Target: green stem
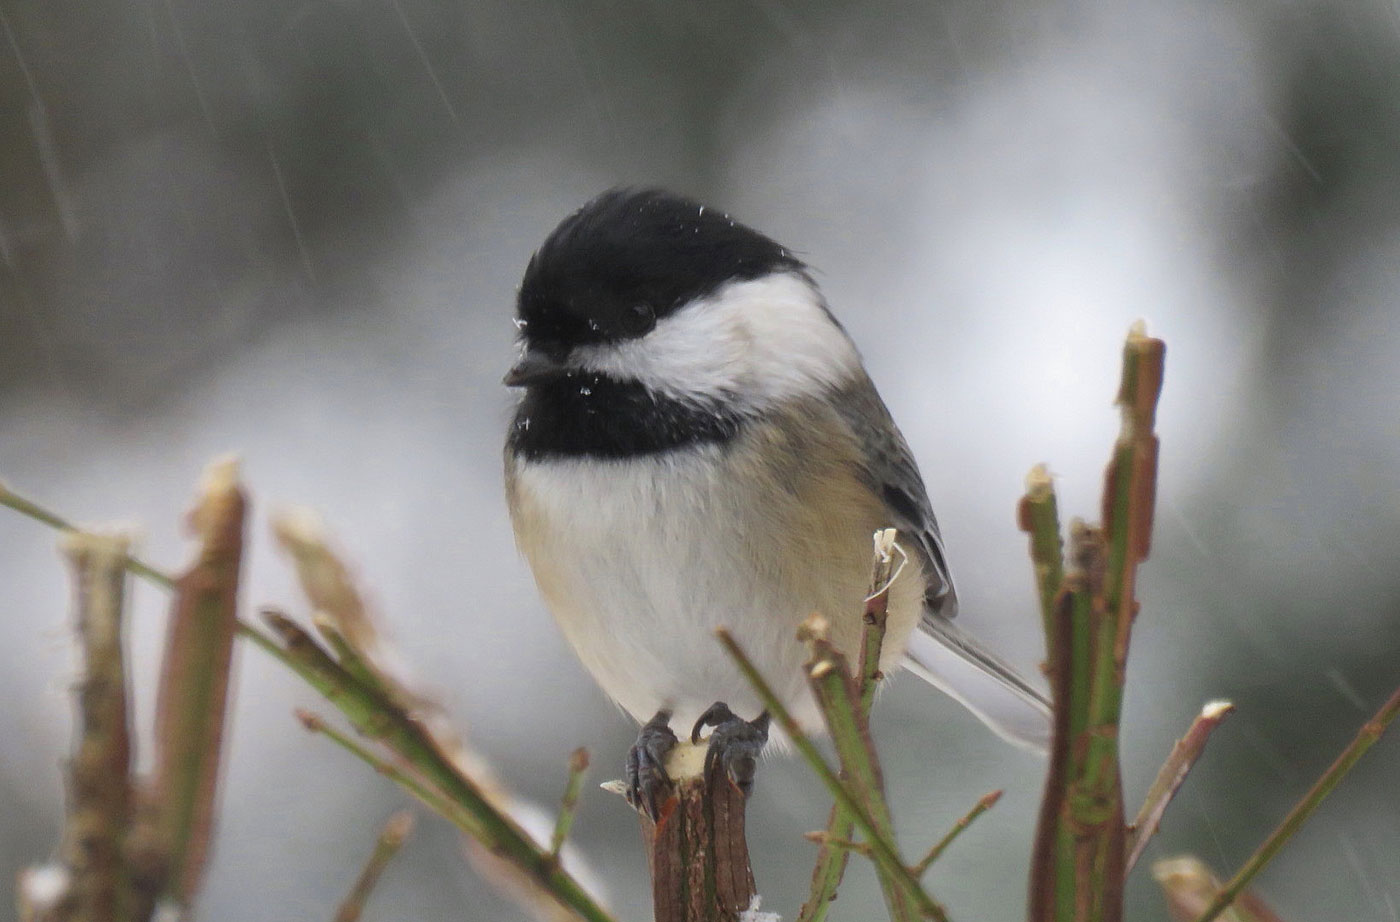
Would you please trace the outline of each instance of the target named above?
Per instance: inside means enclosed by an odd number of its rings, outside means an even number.
[[[869,842],[875,863],[893,877],[912,895],[923,917],[936,920],[947,920],[941,907],[926,893],[899,856],[894,846],[881,835],[875,823],[826,762],[801,727],[729,632],[721,627],[716,633],[767,709],[784,729],[794,745],[807,761],[837,803],[847,811]]]
[[[883,840],[893,841],[893,821],[884,795],[882,775],[870,736],[868,723],[862,711],[857,686],[850,673],[846,659],[822,637],[813,640],[813,655],[807,666],[809,681],[835,747],[841,767],[841,775],[848,789],[869,815]],[[899,878],[887,872],[877,863],[881,886],[893,922],[911,922],[919,917],[920,910]]]
[[[1149,841],[1156,832],[1167,807],[1186,778],[1191,768],[1202,753],[1211,734],[1235,708],[1229,701],[1214,701],[1207,704],[1193,721],[1187,732],[1174,745],[1172,750],[1149,789],[1142,806],[1128,832],[1125,875],[1133,869]]]
[[[1222,889],[1197,922],[1210,922],[1219,916],[1289,840],[1369,748],[1377,742],[1387,727],[1400,713],[1400,688],[1397,689],[1373,718],[1362,726],[1353,740],[1244,865]]]
[[[610,917],[569,874],[564,873],[515,821],[496,808],[479,786],[459,771],[422,725],[377,691],[361,684],[319,647],[307,632],[276,612],[264,612],[275,630],[283,637],[287,653],[298,661],[300,673],[351,721],[365,736],[381,741],[408,762],[426,782],[467,813],[480,826],[474,836],[525,873],[551,895],[584,918],[596,922],[611,922]]]
[[[341,748],[402,788],[435,813],[447,819],[472,837],[480,837],[480,828],[473,819],[415,777],[372,751],[352,737],[332,727],[319,715],[304,709],[297,709],[294,714],[308,731],[323,736]]]
[[[1156,405],[1162,385],[1165,345],[1134,325],[1124,346],[1118,403],[1122,412],[1122,428],[1105,474],[1102,501],[1103,528],[1071,523],[1068,569],[1054,586],[1054,572],[1065,565],[1058,550],[1052,487],[1042,468],[1033,471],[1020,507],[1021,527],[1030,532],[1056,708],[1055,738],[1033,861],[1030,917],[1037,922],[1118,922],[1122,916],[1124,866],[1126,857],[1120,763],[1119,730],[1129,637],[1137,609],[1135,589],[1138,566],[1147,557],[1153,516],[1158,442],[1154,430]]]
[[[1036,465],[1026,477],[1027,490],[1021,502],[1018,517],[1021,529],[1030,535],[1030,550],[1047,641],[1054,637],[1052,626],[1056,598],[1064,577],[1063,547],[1056,495],[1051,477],[1044,465]],[[1053,651],[1047,651],[1047,656],[1053,661]]]
[[[286,647],[247,623],[239,621],[237,631],[303,679],[347,717],[363,733],[383,742],[417,770],[425,780],[480,825],[472,835],[520,870],[563,905],[588,922],[615,922],[609,914],[510,818],[496,808],[474,782],[462,775],[422,727],[387,698],[352,676],[319,647],[309,635],[287,619],[273,612],[270,619],[286,642]],[[58,515],[0,486],[0,504],[60,530],[74,531],[73,525]],[[128,555],[123,563],[128,570],[170,590],[177,582],[168,575]]]
[[[364,906],[387,865],[399,851],[412,829],[413,817],[411,813],[403,811],[393,815],[386,824],[376,841],[375,847],[352,888],[334,918],[334,922],[356,922],[361,918]]]
[[[570,755],[568,779],[548,852],[551,857],[558,861],[559,856],[573,823],[585,773],[589,764],[589,755],[586,749],[578,748]]]
[[[897,544],[897,530],[885,529],[875,533],[869,593],[863,614],[863,627],[858,668],[860,711],[867,720],[882,675],[879,666],[887,620],[889,589],[906,552]],[[816,839],[820,844],[813,872],[809,896],[800,909],[797,922],[824,922],[844,875],[850,851],[830,843],[849,840],[854,830],[854,820],[840,803],[833,803],[824,834]]]
[[[912,869],[915,875],[921,877],[959,835],[981,815],[994,806],[1003,794],[1003,790],[995,790],[983,796],[930,850]]]

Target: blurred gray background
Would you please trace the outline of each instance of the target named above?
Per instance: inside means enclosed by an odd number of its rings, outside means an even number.
[[[1134,806],[1175,737],[1205,700],[1228,696],[1239,706],[1172,808],[1148,860],[1190,850],[1230,874],[1400,679],[1400,9],[1386,2],[902,2],[427,0],[356,2],[0,1],[0,475],[83,522],[139,524],[146,557],[173,567],[189,552],[177,524],[204,462],[221,451],[240,454],[256,505],[246,602],[304,607],[266,532],[268,510],[300,503],[320,509],[415,674],[519,793],[553,808],[573,746],[592,747],[596,782],[614,775],[634,729],[593,687],[557,636],[512,545],[498,478],[513,289],[532,249],[563,214],[611,184],[666,184],[726,209],[805,255],[855,339],[920,460],[947,537],[967,624],[1031,670],[1041,645],[1024,542],[1012,519],[1024,471],[1044,460],[1059,477],[1063,509],[1091,515],[1117,418],[1111,406],[1122,334],[1138,316],[1169,343],[1156,541],[1144,576],[1125,727],[1127,797]],[[317,700],[255,650],[241,650],[223,811],[202,919],[326,920],[353,878],[381,821],[405,800],[386,782],[295,725],[289,711]],[[939,695],[906,678],[884,695],[876,720],[905,847],[919,851],[992,786],[1008,793],[940,862],[929,883],[958,920],[1019,918],[1042,763],[999,742]],[[49,532],[7,513],[0,521],[0,900],[8,905],[15,871],[50,854],[56,843],[73,674],[66,577]],[[1384,739],[1263,877],[1259,887],[1288,920],[1400,920],[1400,739]],[[792,919],[807,883],[814,848],[799,835],[824,821],[827,801],[794,759],[766,763],[750,813],[764,905]],[[427,821],[388,873],[370,919],[521,919],[463,863],[452,830]],[[575,827],[582,854],[623,920],[648,919],[644,866],[631,817],[613,796],[593,790]],[[164,600],[138,585],[132,638],[141,718],[148,720]],[[878,915],[878,889],[855,867],[835,911],[844,920]],[[1166,919],[1145,866],[1130,881],[1131,920]]]

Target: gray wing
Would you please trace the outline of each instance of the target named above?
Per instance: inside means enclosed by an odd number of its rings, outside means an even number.
[[[892,524],[905,541],[913,541],[927,574],[926,600],[930,615],[947,619],[956,615],[957,599],[938,526],[923,481],[908,445],[869,378],[863,372],[836,396],[834,402],[843,419],[852,430],[865,455],[865,475],[872,490],[883,499]]]
[[[865,474],[872,489],[883,498],[892,524],[907,543],[911,538],[927,572],[926,607],[918,630],[969,664],[988,675],[1040,713],[1048,713],[1048,698],[1015,670],[950,621],[957,612],[957,599],[938,526],[924,484],[910,450],[870,379],[863,373],[837,395],[833,403],[865,451]],[[920,644],[913,644],[909,653],[924,676],[942,687],[946,684],[932,676],[933,664],[920,662]]]

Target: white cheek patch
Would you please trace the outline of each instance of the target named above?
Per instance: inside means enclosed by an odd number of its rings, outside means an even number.
[[[731,283],[661,319],[652,331],[638,340],[576,348],[574,356],[582,368],[620,379],[634,379],[654,391],[676,399],[702,401],[721,399],[748,409],[761,409],[792,398],[809,396],[846,381],[859,366],[859,357],[852,343],[821,306],[820,297],[809,281],[797,274],[781,273],[758,279]]]

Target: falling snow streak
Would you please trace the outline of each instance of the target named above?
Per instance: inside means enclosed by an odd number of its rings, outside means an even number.
[[[14,272],[15,266],[13,252],[10,242],[10,236],[3,215],[0,215],[0,258],[8,269]]]
[[[32,100],[37,104],[40,102],[34,78],[23,57],[3,6],[0,6],[0,26],[3,30],[26,84]]]
[[[210,107],[198,80],[184,38],[182,31],[171,6],[170,0],[162,0],[165,11],[171,25],[178,52],[189,79],[204,120],[211,134],[217,139],[218,134]]]
[[[443,106],[454,123],[460,123],[459,118],[442,85],[431,62],[403,10],[398,0],[391,0],[392,5],[399,19]]]
[[[0,6],[0,25],[26,84],[31,99],[27,112],[38,157],[65,234],[70,241],[76,239],[77,224],[72,200],[63,177],[49,124],[47,109],[38,91],[36,82],[24,58],[8,18]],[[5,248],[5,263],[10,264],[8,244]]]
[[[280,164],[270,144],[267,144],[267,150],[281,201],[299,252],[303,270],[313,284],[317,281],[315,271],[287,190]]]

